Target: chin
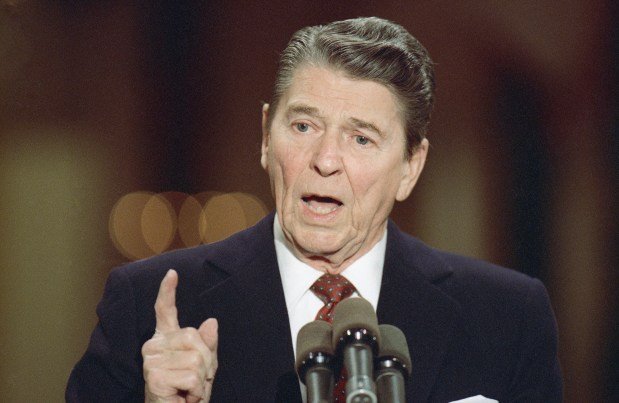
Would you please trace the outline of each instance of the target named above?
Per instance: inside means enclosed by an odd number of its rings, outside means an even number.
[[[300,246],[307,251],[313,254],[320,255],[327,255],[335,253],[340,250],[342,241],[339,237],[333,235],[329,236],[323,232],[306,233],[301,237],[302,242],[298,242]]]

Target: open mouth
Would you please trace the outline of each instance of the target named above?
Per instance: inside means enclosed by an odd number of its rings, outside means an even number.
[[[342,202],[334,198],[322,196],[314,195],[309,195],[301,197],[303,201],[313,213],[324,215],[328,214],[333,212],[343,205]]]

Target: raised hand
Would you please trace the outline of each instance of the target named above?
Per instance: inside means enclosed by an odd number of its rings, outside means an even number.
[[[173,270],[169,270],[161,283],[155,306],[156,320],[155,335],[142,346],[142,353],[144,361],[145,397],[145,402],[171,402],[204,403],[209,401],[213,382],[217,367],[218,324],[216,319],[206,319],[198,329],[188,327],[181,329],[178,322],[176,303],[176,289],[178,282],[178,274]]]

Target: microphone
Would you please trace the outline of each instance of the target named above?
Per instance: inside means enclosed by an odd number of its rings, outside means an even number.
[[[333,378],[334,358],[334,351],[332,341],[332,325],[324,321],[317,320],[308,323],[301,328],[297,337],[297,354],[295,367],[300,379],[307,386],[307,403],[331,403],[333,399],[333,390],[334,382]]]
[[[373,376],[373,368],[374,360],[377,354],[380,341],[380,333],[376,315],[372,306],[367,300],[360,298],[349,298],[340,302],[334,309],[333,324],[333,345],[338,356],[342,355],[347,374],[346,392],[347,398],[345,403],[377,403],[377,398]]]
[[[402,331],[398,328],[392,325],[388,325],[384,324],[379,326],[381,337],[378,358],[376,362],[376,387],[381,403],[405,403],[405,381],[411,374],[412,366],[406,339]]]

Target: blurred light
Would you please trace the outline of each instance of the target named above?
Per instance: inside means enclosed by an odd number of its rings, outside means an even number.
[[[179,192],[167,192],[156,194],[149,192],[138,191],[122,196],[114,206],[110,215],[109,226],[111,239],[118,250],[126,257],[133,260],[145,258],[175,248],[195,246],[204,243],[212,243],[223,239],[254,224],[266,215],[267,209],[263,202],[255,196],[240,192],[225,194],[218,192],[202,192],[195,195],[189,195]]]
[[[209,223],[208,218],[205,212],[204,207],[208,202],[211,198],[222,194],[221,192],[209,191],[205,191],[194,195],[201,205],[200,215],[198,220],[199,224],[198,226],[200,239],[200,243],[204,243],[205,241]]]
[[[202,227],[206,227],[206,223],[202,223],[206,217],[202,214],[202,205],[194,196],[187,196],[181,206],[178,216],[178,233],[182,243],[186,246],[195,246],[202,243],[202,239],[200,229]]]
[[[170,201],[161,193],[156,195],[152,195],[144,207],[141,216],[141,227],[143,237],[149,247],[155,254],[159,254],[168,249],[174,238],[177,227],[177,215]]]
[[[174,218],[172,219],[175,221],[174,228],[170,234],[171,238],[167,246],[162,252],[168,249],[175,249],[184,247],[197,245],[195,243],[191,245],[183,241],[181,237],[181,224],[179,224],[181,210],[186,201],[190,197],[185,193],[174,191],[170,191],[157,194],[168,202],[171,209],[171,214]],[[186,228],[185,224],[184,228]]]
[[[121,197],[113,207],[110,215],[109,226],[110,236],[115,246],[127,258],[135,260],[151,256],[155,253],[146,242],[142,233],[142,212],[153,194],[149,192],[134,192]]]
[[[210,243],[222,240],[235,233],[248,227],[243,207],[236,197],[231,194],[221,194],[213,197],[209,200],[204,208],[203,212],[205,216],[206,226],[206,231],[202,234],[204,243]]]
[[[240,204],[245,216],[246,227],[252,226],[255,224],[266,215],[267,209],[264,203],[260,199],[253,195],[246,193],[237,192],[231,194],[237,201]]]

